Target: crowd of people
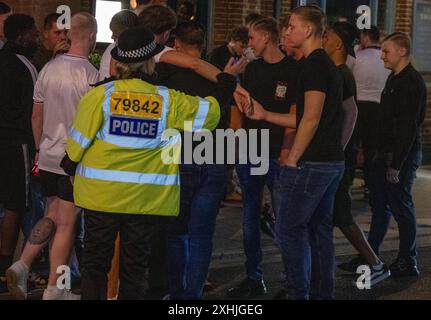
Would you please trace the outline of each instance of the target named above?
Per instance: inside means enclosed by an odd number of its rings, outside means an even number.
[[[267,293],[262,267],[261,230],[261,212],[264,207],[275,222],[274,229],[268,228],[281,252],[286,287],[273,298],[280,299],[333,299],[336,267],[333,237],[333,227],[338,227],[359,253],[358,258],[338,266],[354,273],[359,265],[369,265],[371,286],[391,277],[418,276],[415,211],[412,195],[415,174],[421,162],[421,142],[420,129],[425,117],[427,86],[412,62],[410,36],[400,32],[383,37],[378,27],[360,30],[346,21],[326,26],[325,15],[319,7],[311,5],[296,7],[280,21],[255,13],[248,14],[245,23],[230,30],[223,46],[213,49],[207,60],[202,58],[206,40],[204,28],[196,21],[192,5],[183,5],[177,14],[162,1],[140,0],[135,10],[122,10],[113,16],[110,26],[113,42],[104,52],[99,70],[88,59],[96,44],[97,21],[90,13],[81,12],[72,16],[70,31],[57,26],[58,13],[47,15],[40,33],[32,16],[13,13],[13,9],[0,1],[0,201],[2,208],[0,255],[0,289],[9,292],[14,299],[28,299],[32,271],[49,249],[49,270],[43,296],[45,300],[167,299],[176,300],[202,300],[210,266],[216,220],[223,198],[233,195],[242,200],[245,277],[237,286],[227,289],[227,297],[240,299],[257,297]],[[269,134],[268,145],[256,144],[257,151],[267,150],[268,170],[264,175],[253,175],[253,161],[232,166],[215,161],[165,162],[167,152],[174,160],[189,157],[183,144],[193,133],[230,129]],[[364,155],[364,178],[373,212],[368,239],[352,217],[350,191],[355,177],[359,149]],[[400,245],[397,260],[387,266],[378,256],[392,215],[399,225]],[[58,266],[70,265],[75,283],[79,283],[80,295],[58,285]],[[18,260],[13,261],[20,230],[24,233],[25,245]],[[214,158],[219,150],[214,138]]]

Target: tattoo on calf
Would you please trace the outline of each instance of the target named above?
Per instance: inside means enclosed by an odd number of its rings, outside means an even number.
[[[30,244],[35,245],[40,245],[45,243],[49,241],[53,236],[55,234],[56,228],[55,222],[51,219],[47,217],[44,217],[35,225],[31,232],[30,236],[28,240]]]

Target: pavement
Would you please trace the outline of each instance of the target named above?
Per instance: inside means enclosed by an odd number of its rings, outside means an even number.
[[[420,278],[388,279],[369,290],[359,290],[351,283],[359,276],[337,269],[336,275],[335,290],[336,299],[343,300],[413,300],[417,299],[426,300],[431,299],[431,167],[423,167],[418,172],[414,188],[414,200],[416,205],[418,230],[417,235],[417,240],[419,256],[418,260],[421,273]],[[226,290],[245,278],[244,263],[245,259],[242,246],[242,209],[240,203],[225,203],[218,216],[214,244],[213,256],[209,276],[213,289],[205,294],[205,299],[214,300],[226,300]],[[268,294],[255,299],[271,299],[274,294],[282,288],[282,269],[281,258],[278,248],[270,237],[262,234],[263,265],[264,277],[268,290]],[[368,203],[363,196],[362,179],[355,179],[353,191],[353,197],[352,210],[357,222],[364,231],[369,230],[371,212]],[[396,259],[398,244],[398,234],[396,222],[392,222],[381,251],[381,257],[388,265]],[[337,264],[350,260],[356,255],[356,251],[344,237],[337,228],[334,232],[334,238]],[[31,299],[40,299],[42,290],[33,292]],[[7,294],[0,295],[0,300],[6,300],[10,298]]]

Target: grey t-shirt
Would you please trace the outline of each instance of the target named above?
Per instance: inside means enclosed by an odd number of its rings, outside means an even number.
[[[51,61],[43,68],[38,77],[34,92],[34,102],[37,104],[43,104],[43,130],[40,144],[39,163],[39,169],[58,174],[65,175],[64,170],[60,167],[60,163],[65,154],[65,148],[68,136],[68,132],[72,124],[79,103],[82,97],[91,89],[90,85],[98,82],[99,74],[97,70],[86,58],[65,54],[58,57]]]

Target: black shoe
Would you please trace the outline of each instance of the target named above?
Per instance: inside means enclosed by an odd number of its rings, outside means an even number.
[[[347,262],[339,264],[338,267],[340,269],[349,272],[356,273],[357,269],[360,265],[367,265],[367,264],[364,259],[359,256],[358,256]]]
[[[391,276],[391,272],[387,266],[385,264],[381,263],[381,264],[377,266],[371,267],[370,283],[371,287],[372,287],[390,277]]]
[[[405,259],[399,258],[389,267],[392,277],[408,277],[412,276],[417,277],[421,274],[420,273],[416,264],[408,263]]]
[[[287,300],[288,298],[287,291],[284,289],[279,290],[273,297],[272,300]]]
[[[239,284],[239,286],[228,289],[227,296],[231,298],[250,298],[265,294],[267,293],[267,290],[265,284],[263,280],[258,280],[258,281],[250,279],[251,278],[247,278]]]

